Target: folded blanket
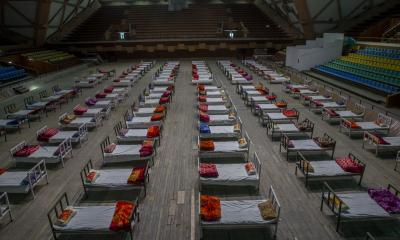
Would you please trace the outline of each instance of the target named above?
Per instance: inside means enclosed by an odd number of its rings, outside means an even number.
[[[264,89],[264,85],[261,83],[257,83],[259,84],[255,85],[255,89],[258,91],[259,90],[263,90]]]
[[[339,116],[338,112],[337,114],[336,111],[332,109],[326,108],[325,111],[328,115],[332,117],[336,117]]]
[[[59,129],[55,128],[47,128],[46,130],[39,135],[38,134],[37,140],[39,141],[48,142],[50,138],[57,134],[59,131]]]
[[[165,91],[162,95],[162,97],[169,97],[171,95],[171,91]]]
[[[203,85],[198,85],[197,87],[198,91],[204,91],[205,90],[205,86]]]
[[[266,221],[274,219],[278,217],[278,216],[273,203],[271,200],[268,200],[264,202],[258,204],[258,209],[259,207],[260,214],[265,221],[266,219]]]
[[[104,148],[104,152],[107,153],[112,153],[115,149],[117,145],[114,143],[112,143],[108,145]]]
[[[266,99],[270,101],[276,100],[277,97],[274,95],[269,95],[265,97],[267,98]]]
[[[200,131],[200,133],[211,133],[210,129],[208,125],[204,123],[200,123],[199,129]]]
[[[109,86],[103,90],[105,91],[103,92],[108,93],[112,93],[114,89],[114,86]]]
[[[382,119],[378,119],[374,121],[374,123],[381,127],[387,127],[387,126],[386,122]]]
[[[199,96],[198,99],[199,102],[206,102],[207,101],[207,97],[205,96]]]
[[[162,104],[169,103],[170,99],[169,97],[161,97],[159,101],[159,104]]]
[[[228,118],[231,119],[236,119],[235,113],[231,112],[228,114]]]
[[[350,119],[344,119],[343,122],[344,125],[350,128],[355,129],[361,128],[354,120]]]
[[[81,106],[77,106],[77,107],[73,109],[75,110],[73,110],[75,115],[83,115],[86,111],[87,113],[88,108]]]
[[[378,189],[371,188],[373,189],[368,189],[368,193],[372,199],[374,199],[378,205],[382,207],[385,211],[391,214],[396,214],[400,213],[400,201],[399,197],[394,194],[387,189],[383,189],[377,188]]]
[[[248,162],[245,164],[245,168],[248,175],[254,175],[256,174],[256,170],[254,164],[252,162]]]
[[[299,93],[300,91],[300,89],[296,88],[292,88],[292,90],[290,90],[294,93]]]
[[[111,222],[109,228],[112,231],[130,231],[131,226],[130,225],[131,219],[134,212],[135,208],[136,207],[134,203],[127,201],[118,201],[116,204],[114,214]]]
[[[200,104],[198,108],[199,108],[199,110],[203,112],[207,112],[208,110],[208,105],[204,104]]]
[[[25,146],[21,149],[15,153],[14,154],[15,157],[27,157],[38,150],[41,147],[38,145],[27,145]]]
[[[200,142],[200,147],[199,145],[200,150],[207,151],[213,151],[215,147],[214,144],[215,143],[211,140],[203,140],[201,141]]]
[[[174,86],[172,85],[171,85],[167,87],[168,92],[169,91],[173,91],[174,90]]]
[[[158,105],[160,106],[157,106],[153,112],[156,113],[163,113],[166,109],[166,107],[162,105]]]
[[[301,122],[296,123],[296,127],[301,131],[304,131],[311,128],[311,126],[308,121],[304,120]]]
[[[86,182],[89,183],[94,183],[99,176],[100,174],[100,172],[96,170],[93,169],[92,168],[86,176]]]
[[[246,148],[248,145],[248,143],[246,139],[245,138],[241,138],[238,140],[239,146],[239,148]]]
[[[218,177],[218,173],[217,168],[215,164],[201,163],[200,162],[199,169],[199,173],[201,177],[210,178],[214,177]]]
[[[153,145],[152,141],[150,146],[150,143],[144,142],[142,145],[141,149],[139,150],[140,154],[141,157],[145,157],[150,156],[153,154]]]
[[[328,138],[326,137],[316,137],[312,139],[319,145],[319,146],[323,148],[332,147],[334,144],[335,143]]]
[[[97,100],[95,99],[89,99],[91,98],[85,100],[85,104],[88,106],[92,106],[96,104]]]
[[[137,167],[133,168],[131,173],[129,177],[128,178],[127,183],[130,184],[139,184],[144,182],[145,178],[145,173],[146,167]]]
[[[259,92],[259,94],[264,95],[268,94],[268,91],[265,89],[256,90]]]
[[[163,119],[164,115],[162,114],[153,114],[151,118],[151,121],[161,121]]]
[[[220,219],[221,217],[221,208],[220,199],[217,197],[205,195],[201,195],[200,200],[200,215],[202,220],[205,221],[216,221]]]
[[[76,116],[73,114],[69,114],[67,115],[62,119],[62,123],[68,124],[72,122],[72,121],[76,119]]]
[[[241,127],[239,123],[238,123],[234,125],[234,132],[240,132],[241,131]]]
[[[275,103],[276,106],[280,108],[283,108],[287,106],[287,103],[284,101],[279,101]]]
[[[298,116],[298,112],[296,110],[292,109],[286,109],[282,111],[282,114],[286,116],[287,117],[296,117]]]
[[[107,95],[107,93],[103,92],[102,93],[98,93],[94,96],[97,98],[105,98]]]
[[[151,138],[157,137],[160,136],[160,127],[155,125],[152,126],[151,126],[147,129],[147,133],[146,137]]]
[[[8,169],[2,168],[0,168],[0,175],[6,172],[7,170]]]
[[[62,226],[66,226],[75,215],[76,214],[76,210],[71,206],[68,206],[68,207],[64,209],[58,217],[57,222],[56,220],[55,225]]]
[[[201,122],[209,122],[210,120],[210,119],[209,115],[202,112],[200,112],[199,118]]]
[[[336,162],[345,172],[354,173],[362,173],[363,169],[363,166],[350,157],[348,156],[344,157],[336,158]]]

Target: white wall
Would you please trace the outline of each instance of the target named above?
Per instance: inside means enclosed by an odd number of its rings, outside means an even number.
[[[341,56],[342,52],[344,35],[341,33],[325,33],[323,38],[321,38],[314,40],[310,40],[306,41],[306,45],[303,45],[287,47],[286,52],[286,66],[289,66],[300,71],[308,70],[317,65],[323,64],[337,58]]]

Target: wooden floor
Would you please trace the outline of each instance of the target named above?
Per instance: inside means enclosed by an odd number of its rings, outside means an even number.
[[[197,215],[197,196],[198,192],[196,162],[197,149],[196,142],[197,135],[195,114],[196,94],[195,88],[191,83],[191,73],[190,60],[181,60],[181,66],[177,80],[175,93],[165,122],[163,136],[154,165],[150,173],[150,181],[147,194],[140,207],[140,221],[135,229],[134,238],[147,240],[160,239],[199,239],[199,231]],[[277,239],[315,239],[361,239],[361,232],[370,231],[379,236],[384,235],[392,239],[399,239],[399,230],[386,224],[359,225],[345,228],[345,237],[335,232],[333,219],[319,211],[320,194],[318,185],[306,190],[302,181],[294,175],[294,163],[286,161],[279,151],[279,142],[273,142],[266,135],[266,129],[261,127],[257,120],[236,93],[234,86],[230,85],[225,77],[215,64],[216,59],[209,59],[208,63],[216,79],[221,82],[237,107],[238,112],[253,143],[252,152],[257,151],[262,165],[260,196],[265,196],[269,185],[273,185],[282,206],[282,212]],[[50,168],[49,185],[38,189],[36,199],[32,200],[30,194],[24,197],[11,195],[14,222],[0,227],[0,239],[51,239],[51,233],[46,216],[48,210],[62,193],[66,192],[75,199],[81,199],[82,189],[79,172],[90,157],[95,163],[95,167],[99,167],[101,162],[100,141],[109,134],[115,140],[112,128],[115,123],[121,120],[124,112],[151,80],[157,65],[131,89],[129,99],[117,107],[110,119],[105,121],[103,126],[89,134],[89,140],[80,148],[74,149],[74,157],[66,161],[65,169],[58,166]],[[319,116],[310,112],[295,100],[280,91],[280,85],[267,86],[279,96],[287,100],[290,105],[300,110],[301,118],[306,117],[315,122],[315,135],[317,136],[327,132],[337,140],[336,156],[344,155],[351,151],[362,159],[367,165],[363,186],[385,186],[390,183],[400,187],[400,173],[393,171],[394,162],[392,158],[376,158],[372,153],[364,151],[361,147],[361,140],[350,139],[338,131],[338,127],[322,121]],[[9,148],[23,140],[34,142],[35,131],[45,124],[51,127],[56,125],[58,115],[66,111],[70,111],[77,102],[82,103],[86,96],[93,96],[97,89],[85,90],[84,95],[56,113],[52,113],[40,123],[34,123],[30,129],[23,129],[22,134],[9,134],[9,141],[0,145],[0,166],[7,166],[12,163],[8,153]],[[204,233],[205,239],[259,239],[268,235],[255,232],[246,232],[237,230],[229,233],[221,231]],[[356,188],[356,181],[335,183],[335,189]],[[118,74],[127,67],[128,63],[112,63],[102,68],[116,68]],[[77,77],[84,72],[76,72]],[[104,83],[101,89],[110,83]]]

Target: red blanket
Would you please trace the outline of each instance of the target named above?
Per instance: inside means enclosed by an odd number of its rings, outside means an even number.
[[[207,98],[206,96],[199,96],[198,99],[199,102],[206,102]]]
[[[293,109],[286,109],[282,111],[283,115],[285,115],[287,117],[295,117],[297,116],[297,112]]]
[[[129,231],[130,229],[130,225],[132,214],[134,213],[135,207],[136,207],[134,203],[127,201],[117,201],[113,217],[111,222],[109,228],[112,231]]]
[[[27,145],[25,146],[21,149],[15,153],[14,154],[15,157],[26,157],[30,155],[39,149],[40,146],[38,145]]]
[[[218,177],[218,173],[216,165],[214,164],[200,163],[199,169],[199,173],[201,177],[205,177],[207,178],[214,177]]]
[[[114,86],[109,86],[103,90],[105,91],[103,92],[108,93],[112,93],[114,88]]]
[[[80,106],[76,107],[74,110],[74,114],[77,115],[83,115],[88,109],[88,108]]]
[[[218,197],[203,195],[201,195],[200,204],[200,215],[202,220],[205,221],[216,221],[220,219],[221,217],[221,207],[220,200]]]
[[[169,103],[169,99],[170,101],[169,97],[161,97],[159,101],[159,104],[162,104]]]
[[[41,141],[48,142],[50,138],[58,133],[60,131],[56,128],[48,128],[36,138],[38,139],[36,140]]]
[[[107,93],[103,92],[102,93],[98,93],[94,96],[97,98],[105,98],[107,95]]]
[[[160,136],[160,127],[155,125],[151,126],[147,129],[147,136],[148,138],[152,138]]]
[[[128,178],[127,183],[130,184],[139,184],[144,182],[145,178],[145,167],[136,167],[134,168],[133,168],[131,173],[129,177]]]
[[[363,170],[363,166],[358,163],[350,157],[346,156],[346,157],[337,158],[336,161],[337,164],[345,171],[351,173],[361,173]]]
[[[141,149],[139,150],[141,158],[142,157],[146,157],[152,155],[153,151],[153,146],[151,145],[149,145],[145,144],[147,145],[142,145]]]
[[[208,110],[208,105],[204,104],[200,104],[199,106],[199,110],[203,112],[207,112]]]
[[[209,122],[210,120],[210,119],[209,115],[201,112],[199,116],[200,121],[203,122]]]

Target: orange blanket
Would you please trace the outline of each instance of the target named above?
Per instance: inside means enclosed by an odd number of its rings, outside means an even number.
[[[163,119],[163,114],[153,114],[151,118],[151,121],[159,121]]]
[[[152,126],[151,126],[147,129],[147,133],[146,137],[151,138],[157,137],[160,136],[160,127],[155,125]]]
[[[158,106],[155,108],[154,113],[163,113],[166,109],[166,107],[162,105]]]
[[[200,204],[200,215],[202,220],[205,221],[215,221],[220,219],[221,217],[221,208],[220,199],[217,197],[205,195],[201,195]]]
[[[143,182],[145,178],[145,167],[136,167],[134,168],[133,168],[131,173],[129,177],[128,178],[127,183],[130,184],[139,184]]]
[[[213,151],[215,146],[214,147],[214,142],[211,140],[202,140],[204,141],[200,141],[200,150],[209,151]]]
[[[117,201],[113,217],[110,225],[109,228],[112,231],[129,231],[130,229],[130,220],[135,209],[135,204],[131,202],[127,201]]]

